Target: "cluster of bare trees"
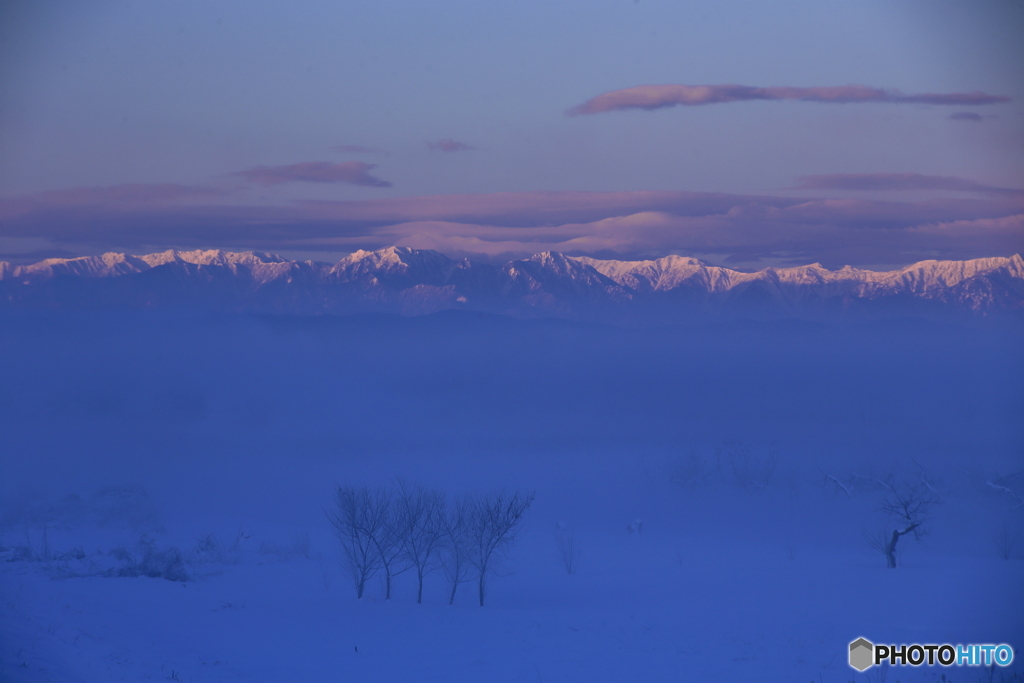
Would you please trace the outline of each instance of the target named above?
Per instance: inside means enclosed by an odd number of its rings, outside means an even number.
[[[414,570],[417,578],[417,602],[422,602],[424,577],[440,568],[450,586],[449,604],[453,603],[459,584],[476,580],[479,604],[484,605],[488,578],[514,542],[524,516],[534,498],[532,494],[502,491],[484,495],[469,494],[453,497],[431,488],[398,480],[391,487],[338,486],[334,504],[326,513],[342,546],[343,562],[353,582],[358,599],[363,597],[367,581],[379,573],[383,574],[385,598],[390,600],[394,576]]]
[[[765,489],[770,485],[779,461],[778,452],[773,449],[765,454],[759,455],[752,452],[750,445],[737,440],[725,440],[709,455],[693,451],[687,455],[676,458],[670,463],[669,476],[672,483],[689,488],[696,488],[713,482],[730,483],[747,490]]]

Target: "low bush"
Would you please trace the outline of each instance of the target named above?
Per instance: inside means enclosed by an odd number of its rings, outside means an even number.
[[[134,551],[123,546],[113,549],[110,554],[121,563],[119,567],[110,570],[107,574],[122,577],[132,577],[145,576],[179,582],[192,581],[193,575],[182,552],[175,545],[161,550],[157,548],[155,542],[147,537],[142,537]]]

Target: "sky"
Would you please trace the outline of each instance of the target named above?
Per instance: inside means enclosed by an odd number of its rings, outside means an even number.
[[[498,262],[547,250],[606,258],[655,258],[676,252],[741,269],[813,263],[887,269],[920,260],[1008,256],[1024,250],[1024,10],[1020,2],[673,2],[657,0],[562,2],[205,2],[147,3],[112,1],[38,3],[12,0],[0,4],[0,259],[18,263],[115,251],[146,253],[170,248],[251,250],[330,262],[356,249],[401,245]]]

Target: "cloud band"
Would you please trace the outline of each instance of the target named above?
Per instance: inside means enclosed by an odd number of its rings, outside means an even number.
[[[369,173],[376,165],[358,161],[335,163],[316,161],[277,166],[260,166],[230,174],[260,185],[278,185],[291,182],[345,183],[363,186],[378,187],[391,187],[391,183],[377,178]]]
[[[861,85],[814,87],[757,87],[731,84],[717,85],[643,85],[604,93],[566,111],[566,115],[574,116],[629,109],[651,110],[676,106],[692,106],[754,100],[782,100],[827,103],[896,103],[973,106],[1010,102],[1009,97],[988,94],[978,91],[963,93],[938,93],[907,95],[895,90],[887,90]]]
[[[608,258],[642,258],[677,253],[752,265],[767,259],[805,263],[818,261],[831,266],[897,264],[932,258],[962,259],[1024,252],[1024,194],[1017,192],[979,192],[973,197],[945,197],[916,201],[887,202],[861,199],[822,199],[682,192],[556,192],[443,195],[352,201],[302,201],[269,206],[213,204],[190,188],[129,186],[113,188],[85,188],[0,201],[0,244],[25,244],[19,251],[37,250],[47,244],[57,253],[182,248],[221,248],[284,252],[341,252],[392,245],[437,249],[448,253],[503,258],[550,250]],[[850,187],[850,176],[820,176],[807,187]],[[879,178],[851,176],[872,188]],[[884,182],[905,177],[892,174],[878,174]]]

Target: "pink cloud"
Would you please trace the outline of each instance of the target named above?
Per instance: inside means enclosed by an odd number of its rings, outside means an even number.
[[[516,228],[592,221],[611,216],[620,216],[646,211],[663,211],[685,215],[702,215],[727,211],[737,203],[737,195],[679,191],[580,192],[549,191],[545,192],[523,192],[435,195],[352,201],[305,201],[302,205],[307,214],[326,220],[351,220],[395,223],[424,220],[438,220],[464,223],[501,224]],[[766,202],[783,205],[797,204],[802,200],[780,198],[763,198]]]
[[[1020,252],[1023,246],[1023,215],[912,225],[880,230],[869,226],[842,225],[840,221],[805,221],[799,213],[780,212],[770,222],[737,215],[678,216],[656,212],[647,212],[586,223],[519,229],[488,225],[473,225],[439,222],[410,222],[381,229],[378,234],[390,243],[417,248],[435,249],[451,255],[482,256],[498,260],[551,250],[576,255],[616,258],[652,258],[671,253],[729,260],[734,263],[754,264],[760,260],[827,263],[834,267],[851,264],[863,267],[910,262],[932,258],[971,258]],[[841,214],[840,207],[832,205],[833,217]]]
[[[935,236],[953,236],[965,234],[982,235],[988,237],[1010,239],[1017,238],[1024,233],[1024,214],[1018,214],[1004,217],[934,223],[917,226],[911,229],[914,233],[927,234]]]
[[[753,100],[788,100],[830,103],[861,103],[865,102],[906,103],[970,106],[1009,102],[1011,98],[986,94],[981,92],[907,95],[895,90],[887,90],[860,85],[817,87],[757,87],[731,84],[717,85],[643,85],[604,93],[566,111],[569,116],[592,114],[625,109],[642,109],[649,110],[680,105],[691,106]]]
[[[261,185],[276,185],[291,182],[339,183],[348,183],[361,186],[382,187],[390,187],[391,183],[375,177],[368,173],[377,165],[358,161],[348,161],[343,163],[317,162],[307,162],[278,166],[260,166],[231,174]]]
[[[829,174],[802,176],[796,179],[800,182],[794,189],[878,191],[901,191],[934,190],[961,192],[979,192],[1012,193],[1021,191],[987,185],[958,177],[926,175],[913,173],[860,173],[858,174]]]
[[[434,142],[427,143],[429,148],[432,149],[444,152],[452,152],[474,150],[475,147],[453,139],[448,138],[444,138]]]

